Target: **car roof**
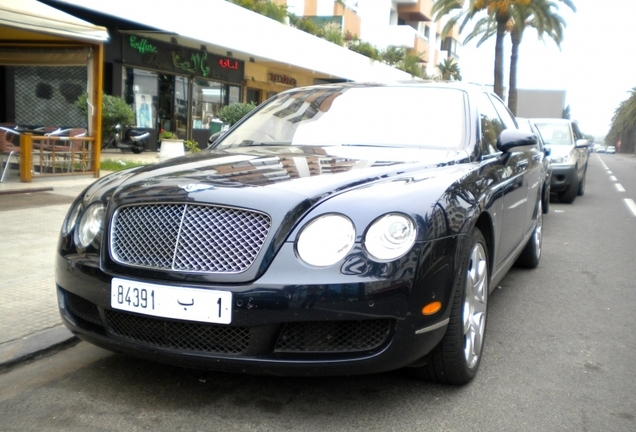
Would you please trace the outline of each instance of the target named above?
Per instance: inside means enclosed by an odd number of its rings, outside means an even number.
[[[285,91],[292,92],[315,88],[353,88],[376,87],[406,87],[421,88],[425,87],[446,88],[452,88],[467,91],[486,91],[494,94],[490,88],[479,84],[456,81],[447,81],[425,80],[416,79],[412,80],[395,81],[377,82],[350,82],[336,83],[320,84],[309,86],[299,87]]]

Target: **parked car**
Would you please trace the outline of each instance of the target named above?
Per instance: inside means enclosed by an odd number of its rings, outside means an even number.
[[[610,154],[615,154],[616,152],[616,147],[614,146],[607,146],[605,153]]]
[[[520,129],[525,130],[533,134],[537,137],[537,147],[543,154],[539,156],[543,165],[543,184],[542,205],[543,213],[546,214],[549,212],[549,207],[551,191],[550,187],[552,179],[552,165],[549,157],[552,151],[546,147],[540,132],[534,123],[530,119],[526,118],[516,117]]]
[[[518,130],[516,121],[499,98],[479,86],[446,83],[362,84],[345,83],[294,89],[280,93],[258,107],[201,152],[111,174],[95,182],[74,201],[63,224],[57,255],[56,285],[63,324],[82,339],[110,350],[172,364],[255,374],[296,375],[336,375],[373,373],[408,367],[416,376],[439,382],[465,384],[475,376],[482,358],[490,294],[514,263],[531,269],[540,263],[542,239],[542,155],[534,135]]]
[[[541,133],[546,145],[551,151],[550,158],[552,166],[551,192],[557,192],[559,200],[565,203],[573,203],[577,196],[583,196],[585,191],[586,175],[588,160],[588,140],[584,138],[576,122],[568,119],[558,119],[549,118],[545,119],[536,119],[532,120]]]

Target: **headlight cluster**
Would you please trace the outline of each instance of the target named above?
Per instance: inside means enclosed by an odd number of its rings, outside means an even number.
[[[553,155],[549,157],[551,162],[557,164],[564,164],[568,163],[570,159],[570,155],[569,154],[566,154],[562,155]]]
[[[80,248],[85,248],[100,241],[103,229],[104,216],[105,212],[105,208],[103,204],[98,202],[90,205],[84,208],[82,203],[78,200],[69,211],[62,227],[62,234],[69,235],[75,228],[74,237],[75,242]]]
[[[352,221],[344,215],[332,213],[317,217],[307,224],[300,233],[296,242],[296,249],[299,257],[307,264],[318,267],[325,267],[335,264],[349,253],[355,244],[356,230]],[[371,259],[383,262],[390,261],[400,258],[410,250],[416,239],[416,227],[411,218],[402,214],[390,213],[375,220],[366,231],[363,240],[364,250]]]

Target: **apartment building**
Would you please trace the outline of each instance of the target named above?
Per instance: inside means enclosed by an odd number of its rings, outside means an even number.
[[[289,11],[299,16],[319,17],[324,19],[331,16],[341,23],[343,31],[358,35],[363,40],[370,43],[380,49],[385,49],[390,46],[405,48],[410,54],[419,56],[422,61],[422,67],[429,76],[438,74],[436,65],[448,56],[458,60],[459,30],[456,25],[451,34],[443,37],[441,33],[446,19],[434,21],[432,11],[435,0],[286,0]],[[278,0],[279,4],[285,0]]]

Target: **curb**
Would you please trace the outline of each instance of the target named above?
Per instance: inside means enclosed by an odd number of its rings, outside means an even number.
[[[79,342],[79,339],[75,336],[63,325],[58,326],[31,334],[16,340],[0,344],[0,373],[22,362],[33,359],[48,353],[51,353],[63,348],[69,347]]]
[[[0,195],[10,195],[14,194],[33,193],[40,192],[53,191],[53,187],[32,187],[30,188],[19,188],[3,190],[0,190]]]

